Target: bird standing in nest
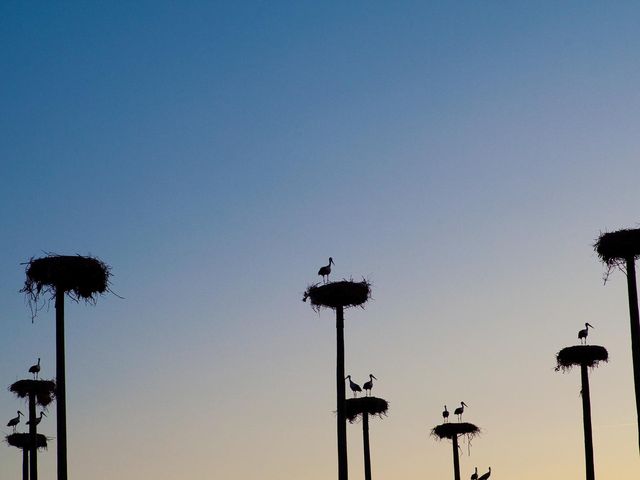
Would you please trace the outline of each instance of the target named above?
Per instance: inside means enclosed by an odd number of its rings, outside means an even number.
[[[588,331],[589,327],[594,328],[593,326],[588,323],[585,323],[585,329],[580,330],[578,334],[578,338],[581,342],[581,344],[586,344],[586,340],[588,335]]]
[[[478,480],[478,470],[476,466],[474,474],[471,475],[470,480]]]
[[[24,414],[21,413],[23,412],[17,411],[18,414],[17,417],[12,418],[7,424],[8,427],[12,427],[13,428],[13,432],[14,434],[16,430],[16,426],[19,424],[20,420],[20,416]]]
[[[349,379],[349,385],[355,397],[357,396],[357,392],[361,392],[362,390],[360,386],[351,380],[351,375],[347,375],[344,380]]]
[[[368,390],[369,397],[370,396],[372,387],[373,387],[373,379],[377,380],[377,378],[372,374],[370,374],[369,377],[370,378],[369,381],[368,381],[363,384],[363,390],[364,388],[366,394]]]
[[[478,476],[478,480],[486,480],[490,477],[491,473],[491,467],[489,467],[488,472],[487,472],[479,477]]]
[[[464,402],[461,402],[461,406],[457,408],[454,410],[454,414],[458,416],[458,421],[461,421],[461,417],[464,411],[464,407],[468,407],[467,406]]]
[[[32,365],[29,369],[29,373],[31,373],[34,375],[34,379],[36,379],[38,378],[41,367],[40,366],[40,358],[38,358],[38,360],[37,364]]]
[[[444,408],[444,412],[443,410],[442,415],[444,422],[445,423],[447,423],[448,422],[449,412],[447,409],[447,407],[445,404]]]
[[[41,411],[40,414],[40,416],[35,418],[34,423],[36,426],[42,421],[42,417],[47,415],[43,412],[45,411]],[[27,421],[26,424],[29,425],[31,424],[31,421]]]
[[[318,272],[318,275],[322,276],[323,280],[326,283],[328,281],[328,277],[331,272],[331,264],[336,265],[333,261],[332,257],[329,257],[329,263],[325,266],[321,267]]]

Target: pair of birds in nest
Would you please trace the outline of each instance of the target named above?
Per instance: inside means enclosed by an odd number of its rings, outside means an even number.
[[[7,422],[7,427],[12,427],[13,429],[13,434],[14,432],[15,434],[17,425],[20,423],[20,417],[25,415],[20,411],[18,409],[17,414],[17,416],[9,420],[8,424]],[[45,411],[41,411],[40,416],[35,418],[34,423],[37,426],[41,421],[43,416],[48,416],[43,412]],[[26,424],[29,425],[31,424],[31,421],[27,421]]]
[[[461,421],[462,414],[464,413],[464,407],[469,407],[462,401],[460,406],[454,410],[454,415],[457,415],[458,419],[458,421]],[[442,412],[442,416],[443,418],[445,423],[447,423],[450,412],[448,410],[446,404],[444,407],[444,411]]]
[[[491,467],[488,468],[488,472],[487,472],[480,476],[478,476],[478,470],[476,466],[475,468],[475,473],[471,475],[470,479],[473,480],[486,480],[490,477],[491,473]]]
[[[364,388],[366,395],[368,391],[368,396],[370,396],[373,385],[373,381],[378,379],[372,374],[369,375],[369,380],[363,384],[362,388],[356,383],[351,380],[351,375],[346,375],[345,380],[349,379],[349,386],[356,398],[358,392],[362,392]]]

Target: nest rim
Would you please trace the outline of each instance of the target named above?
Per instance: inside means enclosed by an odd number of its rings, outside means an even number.
[[[565,372],[570,370],[574,367],[584,365],[589,368],[595,368],[602,362],[607,363],[609,359],[608,352],[605,347],[597,345],[573,345],[575,346],[566,347],[560,350],[556,355],[556,359],[557,365],[555,370]]]
[[[19,380],[10,385],[9,391],[13,393],[20,398],[27,398],[30,394],[34,394],[36,398],[36,404],[42,407],[46,408],[54,401],[56,393],[56,383],[54,380],[30,379],[22,379],[24,380]]]
[[[466,435],[470,438],[473,438],[481,434],[481,429],[472,423],[466,422],[446,422],[433,427],[431,431],[431,436],[433,436],[439,440],[448,439],[452,439],[461,435]]]
[[[311,305],[314,310],[318,311],[322,308],[336,309],[340,307],[347,308],[358,306],[364,309],[364,305],[371,297],[371,283],[364,278],[360,281],[354,281],[353,279],[322,283],[316,283],[308,286],[303,296],[303,301],[309,299]]]
[[[31,435],[28,433],[13,433],[6,436],[5,439],[8,445],[24,450],[25,449],[31,449],[32,445],[31,439]],[[48,439],[45,435],[37,434],[36,437],[36,446],[39,450],[48,449]]]
[[[375,416],[382,418],[387,416],[389,405],[387,401],[381,398],[373,396],[363,396],[365,397],[348,398],[345,403],[345,416],[350,423],[354,423],[358,417],[366,413],[371,416]]]

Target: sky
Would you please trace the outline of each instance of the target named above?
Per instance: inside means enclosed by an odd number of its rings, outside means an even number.
[[[27,369],[41,356],[43,378],[55,377],[54,305],[33,319],[22,293],[24,262],[47,253],[96,255],[112,267],[112,294],[99,298],[95,306],[66,302],[69,478],[113,479],[260,478],[266,480],[335,478],[337,467],[335,423],[335,325],[332,311],[313,312],[301,295],[331,255],[336,262],[330,278],[368,278],[374,295],[365,308],[345,312],[346,370],[361,384],[372,372],[378,379],[372,392],[390,402],[388,417],[371,421],[372,468],[375,478],[451,478],[451,446],[428,435],[444,407],[467,403],[464,418],[482,428],[482,435],[461,450],[462,477],[492,467],[492,479],[584,478],[580,374],[554,372],[556,351],[575,343],[585,321],[594,325],[588,340],[607,347],[611,361],[590,373],[596,474],[604,478],[637,479],[639,471],[625,276],[618,271],[603,286],[603,269],[591,247],[600,232],[639,225],[640,6],[634,2],[299,2],[18,2],[0,2],[0,219],[0,320],[3,326],[0,371],[5,386],[28,376]],[[50,439],[50,449],[39,456],[40,479],[55,478],[55,406],[39,427]],[[363,478],[361,424],[348,426],[350,476]],[[20,478],[20,453],[6,446],[0,449],[0,478]],[[7,421],[26,405],[0,387],[0,409]]]

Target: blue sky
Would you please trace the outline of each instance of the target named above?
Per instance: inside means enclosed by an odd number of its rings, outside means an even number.
[[[124,298],[104,297],[94,308],[71,304],[67,310],[70,466],[73,476],[182,479],[188,464],[191,476],[280,479],[286,463],[289,477],[326,478],[335,472],[333,405],[333,332],[330,313],[314,314],[299,299],[321,265],[334,256],[336,278],[368,276],[374,284],[374,299],[366,310],[347,314],[347,368],[359,379],[373,371],[393,410],[372,439],[375,471],[386,477],[450,475],[450,451],[425,435],[443,407],[464,400],[486,433],[462,464],[493,465],[495,478],[536,478],[554,471],[569,479],[582,477],[581,428],[576,397],[578,378],[553,374],[553,356],[588,320],[612,355],[612,363],[594,373],[594,422],[604,425],[596,439],[597,472],[618,478],[636,478],[640,468],[635,453],[626,299],[622,275],[603,288],[600,268],[590,246],[600,230],[638,225],[638,118],[640,74],[637,6],[631,2],[499,3],[493,2],[323,2],[136,2],[132,4],[4,2],[0,7],[0,64],[3,74],[0,91],[0,215],[5,227],[0,238],[0,315],[8,333],[0,356],[5,384],[17,380],[40,355],[48,376],[54,376],[53,310],[41,312],[33,324],[19,289],[24,279],[22,262],[45,252],[95,254],[113,266],[113,290]],[[17,476],[19,459],[10,449],[0,449],[0,473]],[[360,475],[357,431],[350,441],[352,475]],[[8,419],[19,405],[8,393],[0,396],[0,407]],[[525,434],[514,432],[509,418],[524,410],[532,412],[523,422]],[[54,447],[41,460],[43,475],[54,475]],[[55,436],[54,416],[41,424],[48,435]],[[153,442],[133,456],[130,446],[152,438]],[[538,449],[541,460],[533,465],[525,452]]]

